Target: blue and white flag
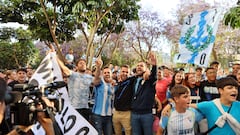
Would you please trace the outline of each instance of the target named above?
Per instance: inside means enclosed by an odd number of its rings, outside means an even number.
[[[181,36],[179,42],[179,54],[176,54],[174,60],[175,63],[188,63],[195,64],[201,66],[207,67],[208,66],[208,62],[212,51],[213,45],[220,20],[222,11],[221,9],[209,9],[211,10],[207,10],[189,15],[188,16],[184,18],[184,24],[181,31]]]
[[[98,134],[96,130],[89,124],[87,120],[86,120],[71,106],[67,91],[65,87],[59,89],[59,92],[62,93],[63,103],[63,107],[62,111],[56,114],[55,118],[57,122],[59,127],[64,135],[96,135]],[[56,59],[56,54],[57,53],[53,52],[47,55],[43,60],[40,65],[35,72],[29,82],[30,83],[39,86],[57,81],[63,81],[63,79],[61,71]],[[32,128],[34,134],[39,135],[43,135],[46,133],[45,132],[41,126],[37,122]]]

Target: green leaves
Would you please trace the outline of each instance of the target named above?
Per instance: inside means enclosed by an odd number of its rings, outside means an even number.
[[[236,28],[240,28],[240,6],[235,7],[231,8],[229,12],[226,13],[224,17],[224,24],[227,25],[228,25],[234,29]]]
[[[93,6],[98,7],[98,5],[99,5],[97,1],[93,0],[89,0],[87,3],[88,6]]]
[[[39,39],[42,41],[48,41],[53,42],[53,41],[46,18],[43,12],[43,8],[41,7],[40,2],[39,0],[10,0],[12,1],[7,1],[3,4],[2,2],[0,5],[0,22],[6,23],[9,22],[18,22],[18,23],[27,25],[29,30],[31,30],[33,34],[34,39]],[[78,1],[76,0],[57,1],[55,0],[45,0],[45,4],[47,14],[48,14],[51,24],[52,22],[53,29],[56,29],[55,33],[60,43],[71,40],[73,39],[75,28],[75,18],[69,19],[69,16],[72,15],[72,11],[68,11],[69,7],[73,6],[73,2]],[[85,8],[80,6],[83,4],[79,1],[80,4],[78,8],[82,8],[81,10]],[[54,10],[54,5],[56,5],[56,10]]]
[[[96,34],[101,35],[108,35],[112,33],[119,33],[123,30],[125,23],[129,21],[138,19],[138,11],[141,7],[136,3],[141,0],[73,0],[44,0],[45,5],[41,8],[40,0],[5,0],[5,4],[0,4],[1,13],[0,11],[0,22],[11,22],[9,21],[17,22],[28,25],[28,30],[32,31],[32,38],[41,40],[49,43],[54,41],[57,42],[55,39],[60,43],[74,39],[74,35],[77,29],[81,29],[84,36],[85,36],[87,47],[86,55],[89,56],[90,49],[92,45],[92,43],[97,42],[95,38],[94,40]],[[27,40],[23,34],[22,39]],[[100,45],[95,48],[101,48],[101,43]],[[51,32],[55,34],[50,34],[50,30],[52,30]],[[47,13],[46,17],[44,13]]]
[[[28,64],[32,65],[36,64],[36,60],[38,60],[38,52],[33,43],[31,39],[31,35],[30,31],[26,30],[20,28],[15,30],[10,28],[3,28],[5,29],[1,29],[0,34],[1,32],[1,38],[4,37],[4,39],[0,39],[0,52],[1,50],[0,57],[1,61],[0,62],[0,68],[5,69],[5,68],[10,69],[14,69],[19,67],[20,66],[26,66],[26,64]],[[11,40],[14,39],[14,41]]]
[[[74,14],[77,14],[83,11],[84,7],[85,7],[83,3],[82,2],[78,2],[73,6],[72,11]]]

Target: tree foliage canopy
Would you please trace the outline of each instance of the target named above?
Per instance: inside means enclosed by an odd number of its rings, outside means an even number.
[[[239,5],[230,9],[229,12],[226,13],[224,17],[224,24],[227,25],[228,25],[234,29],[236,28],[240,28],[240,2]]]
[[[86,59],[89,64],[93,63],[91,61],[95,54],[96,57],[97,56],[101,54],[101,51],[105,45],[111,33],[119,33],[123,31],[124,29],[124,24],[129,21],[132,20],[137,20],[138,18],[138,9],[141,7],[137,5],[138,0],[108,0],[104,1],[96,0],[67,0],[64,2],[69,3],[74,3],[74,6],[65,6],[62,10],[66,12],[67,13],[72,12],[75,16],[78,23],[77,27],[79,28],[85,37],[87,44],[86,55]],[[96,43],[94,44],[96,34],[97,35],[105,35],[105,38],[103,43]],[[100,53],[98,50],[96,49],[100,49]]]
[[[17,22],[21,24],[26,24],[31,31],[34,39],[39,39],[43,41],[53,42],[49,28],[48,24],[44,15],[43,10],[41,7],[40,2],[36,2],[35,0],[15,0],[7,1],[3,0],[0,5],[0,11],[1,9],[0,18],[0,22],[4,23],[11,22]],[[55,33],[59,42],[68,41],[74,39],[73,34],[74,36],[75,29],[74,25],[75,21],[67,16],[63,15],[58,9],[57,11],[57,4],[60,5],[60,2],[56,3],[56,1],[48,0],[50,1],[45,1],[45,5],[47,5],[46,9],[50,19],[52,23],[55,23],[57,27],[53,29],[57,32]]]
[[[60,43],[74,39],[74,35],[76,34],[76,29],[80,29],[85,38],[87,45],[85,52],[88,62],[88,57],[91,56],[90,61],[95,54],[95,53],[100,54],[102,53],[95,49],[100,48],[104,48],[103,44],[95,43],[95,35],[105,35],[106,42],[111,33],[120,33],[124,28],[124,24],[129,21],[138,19],[138,9],[141,7],[136,3],[141,0],[108,0],[104,1],[98,0],[35,0],[13,0],[9,1],[1,0],[0,9],[1,10],[0,17],[0,22],[6,23],[9,22],[17,22],[21,24],[26,24],[33,34],[33,38],[38,39],[47,43],[51,43],[54,41],[58,48],[58,40]]]
[[[29,65],[34,65],[39,61],[36,61],[38,56],[38,51],[35,47],[31,39],[31,32],[29,31],[27,31],[21,28],[15,30],[11,28],[2,28],[4,29],[0,29],[0,54],[0,60],[1,58],[0,64],[0,68],[5,69],[5,68],[10,69],[12,69],[22,67]]]

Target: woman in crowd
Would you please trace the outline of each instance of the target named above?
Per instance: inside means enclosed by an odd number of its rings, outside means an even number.
[[[183,77],[181,72],[180,71],[176,71],[174,75],[173,76],[171,83],[170,82],[167,92],[166,96],[167,94],[167,98],[169,102],[173,102],[172,98],[170,93],[172,88],[176,85],[178,84],[182,84],[183,80]]]
[[[189,88],[191,93],[191,98],[190,96],[192,103],[198,103],[200,99],[199,92],[199,88],[196,84],[196,74],[194,73],[186,73],[185,76],[185,80],[184,78],[183,85],[184,85]]]

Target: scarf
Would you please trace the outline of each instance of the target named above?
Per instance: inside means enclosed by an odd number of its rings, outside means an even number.
[[[227,122],[228,122],[231,128],[235,131],[236,135],[240,135],[240,123],[230,114],[224,111],[220,102],[220,101],[219,97],[218,99],[214,99],[213,101],[217,107],[218,109],[222,114],[217,120],[215,123],[217,126],[222,128],[227,120]]]

